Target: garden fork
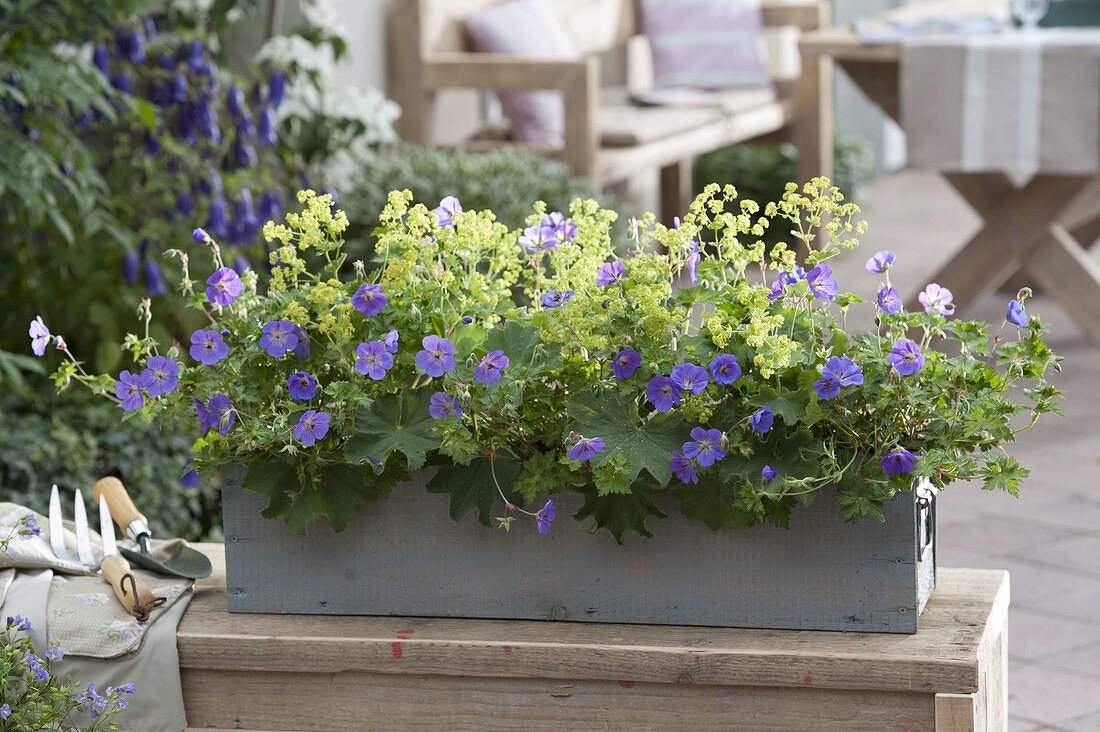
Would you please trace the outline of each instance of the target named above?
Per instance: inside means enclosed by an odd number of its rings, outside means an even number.
[[[77,556],[73,556],[66,546],[64,524],[59,495],[58,486],[54,484],[51,491],[49,518],[49,528],[51,548],[58,559],[80,566],[89,571],[95,571],[97,563],[91,547],[86,511],[81,491],[76,491],[74,501],[74,531],[76,539]]]

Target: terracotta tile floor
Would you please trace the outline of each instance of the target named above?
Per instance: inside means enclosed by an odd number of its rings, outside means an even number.
[[[1038,297],[1028,308],[1051,324],[1051,345],[1067,359],[1057,383],[1070,397],[1064,403],[1065,418],[1046,420],[1024,435],[1012,451],[1033,473],[1022,489],[1020,499],[983,493],[975,486],[961,485],[945,491],[940,502],[939,553],[941,565],[1007,568],[1011,572],[1012,604],[1009,629],[1011,730],[1047,730],[1100,731],[1100,351],[1087,342],[1067,315],[1050,298]],[[933,175],[906,172],[877,181],[860,200],[870,227],[860,250],[837,259],[835,268],[842,287],[872,297],[878,281],[863,271],[863,262],[876,248],[891,248],[899,256],[893,279],[905,297],[922,288],[932,274],[981,224],[947,185]],[[989,294],[961,315],[1000,322],[1007,295]]]

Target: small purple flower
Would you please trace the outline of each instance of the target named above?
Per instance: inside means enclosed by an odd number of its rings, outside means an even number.
[[[674,406],[679,404],[681,399],[680,390],[676,383],[670,377],[660,376],[655,376],[648,382],[646,390],[647,399],[654,405],[658,412],[669,412]]]
[[[533,253],[546,251],[557,247],[559,243],[555,229],[538,225],[525,228],[518,241],[527,251]]]
[[[626,269],[619,259],[615,261],[603,264],[599,268],[597,274],[596,284],[603,287],[619,284],[625,275]]]
[[[121,401],[122,410],[129,412],[138,410],[144,405],[144,399],[141,387],[141,379],[137,374],[133,374],[127,370],[122,370],[115,385],[115,394]]]
[[[40,357],[44,356],[46,350],[52,338],[52,335],[40,316],[36,316],[30,323],[28,333],[31,339],[31,345],[32,351],[36,356]]]
[[[8,628],[13,628],[18,631],[29,633],[33,630],[30,620],[20,615],[6,616],[5,627]]]
[[[901,311],[903,307],[901,298],[897,290],[891,286],[887,286],[880,289],[877,296],[877,303],[880,310],[886,315],[892,315]]]
[[[821,399],[831,399],[839,395],[842,387],[859,385],[864,383],[864,376],[860,367],[847,356],[834,356],[827,360],[822,372],[822,377],[813,383],[813,388]]]
[[[925,309],[926,313],[938,313],[944,316],[952,316],[955,311],[952,292],[947,288],[943,287],[936,283],[930,283],[918,296],[918,300]]]
[[[777,475],[776,469],[770,465],[765,465],[761,471],[761,476],[765,483],[769,483],[774,480]]]
[[[139,260],[137,254],[130,249],[124,253],[122,260],[122,278],[125,283],[133,285],[138,283],[139,279]]]
[[[286,73],[278,69],[272,72],[268,80],[268,94],[267,101],[270,106],[277,109],[281,104],[284,97],[286,82]]]
[[[317,381],[315,377],[309,373],[304,371],[297,371],[289,376],[287,380],[288,392],[292,399],[303,401],[307,401],[313,398],[317,391]]]
[[[793,272],[781,272],[772,286],[768,299],[774,301],[781,299],[785,294],[788,287],[802,280],[806,274],[801,267],[796,267]]]
[[[866,263],[865,267],[869,273],[878,274],[884,273],[893,266],[896,260],[895,254],[890,251],[883,250],[875,253]]]
[[[568,290],[560,292],[556,289],[552,289],[541,296],[541,301],[544,307],[552,309],[561,307],[572,298],[574,294],[574,290]]]
[[[566,217],[560,212],[552,212],[544,217],[540,223],[541,228],[552,231],[552,237],[556,240],[557,244],[564,244],[572,242],[577,234],[577,228],[574,222]]]
[[[670,374],[671,379],[681,391],[697,394],[705,390],[709,382],[710,377],[707,371],[694,363],[686,362],[673,367]]]
[[[207,330],[199,329],[194,332],[191,337],[191,346],[189,352],[192,358],[205,365],[215,365],[229,354],[229,348],[218,331],[211,329]]]
[[[582,437],[572,446],[568,452],[568,457],[573,460],[577,460],[583,462],[590,461],[595,455],[604,450],[605,444],[603,440],[599,437],[586,438]]]
[[[64,657],[64,651],[59,647],[55,646],[48,649],[45,654],[46,658],[53,662],[60,662]]]
[[[699,242],[692,239],[689,243],[689,252],[685,262],[685,266],[688,272],[690,282],[693,284],[698,281],[697,269],[701,260],[701,256]]]
[[[229,230],[225,199],[221,195],[217,195],[212,198],[210,203],[208,220],[206,228],[216,237],[220,238],[226,236]]]
[[[297,345],[294,350],[297,357],[301,359],[309,358],[311,351],[309,337],[305,330],[301,326],[295,325],[295,335],[298,341]]]
[[[766,433],[770,431],[774,423],[774,414],[772,409],[768,407],[762,407],[752,414],[751,421],[751,427],[754,432],[762,433]]]
[[[832,301],[838,293],[838,284],[835,278],[832,277],[832,271],[829,266],[822,264],[816,266],[807,272],[805,278],[809,286],[810,291],[815,298],[827,301]]]
[[[7,702],[0,706],[0,721],[3,721],[9,719],[11,715],[11,711],[10,706]]]
[[[739,379],[742,375],[742,369],[736,356],[732,354],[719,354],[712,359],[709,365],[710,371],[716,383],[723,385],[728,385],[733,383]]]
[[[310,447],[325,437],[329,429],[330,417],[326,412],[313,410],[309,410],[302,414],[297,424],[293,430],[294,437],[298,439],[305,447]]]
[[[629,348],[624,348],[618,352],[611,363],[611,368],[615,378],[620,381],[629,379],[633,376],[640,366],[642,361],[641,356],[637,351]]]
[[[455,350],[454,345],[448,340],[435,335],[429,335],[422,339],[423,350],[417,352],[415,359],[417,366],[429,376],[434,379],[454,370],[456,363],[453,355]]]
[[[228,397],[222,394],[214,394],[207,405],[193,396],[192,401],[199,419],[202,435],[206,435],[213,428],[222,435],[227,435],[235,423],[236,413]]]
[[[693,460],[701,467],[708,467],[725,457],[727,453],[723,446],[723,433],[717,429],[709,429],[699,426],[692,429],[690,435],[693,441],[685,442],[682,447],[683,455],[687,458]]]
[[[894,342],[887,359],[897,372],[902,376],[909,376],[917,373],[923,368],[925,360],[918,345],[910,339],[899,339]]]
[[[447,227],[453,225],[453,214],[464,211],[459,199],[453,196],[448,196],[443,198],[439,205],[434,211],[439,227]]]
[[[148,259],[144,262],[143,271],[144,283],[148,297],[158,297],[164,295],[167,291],[165,286],[158,265],[152,259]]]
[[[370,317],[375,315],[381,311],[388,302],[388,297],[384,294],[381,285],[369,285],[365,284],[360,286],[351,299],[352,306],[364,315]]]
[[[211,303],[218,306],[230,306],[243,291],[243,285],[239,276],[231,267],[221,267],[206,280],[207,285],[206,294]]]
[[[475,381],[489,385],[500,381],[503,373],[508,367],[510,360],[502,350],[494,350],[486,355],[479,363],[475,370]]]
[[[696,469],[695,461],[687,457],[683,452],[677,451],[673,451],[670,457],[669,466],[672,471],[681,482],[685,484],[698,484],[699,478]]]
[[[193,230],[192,237],[196,243],[207,243],[211,241],[210,235],[202,228],[198,227]]]
[[[390,330],[383,339],[383,342],[387,351],[392,354],[397,354],[398,348],[399,334],[397,330]]]
[[[536,515],[537,527],[537,531],[541,536],[549,533],[552,525],[556,518],[556,509],[552,499],[548,499],[541,510]]]
[[[884,471],[890,475],[896,475],[911,473],[915,467],[918,457],[911,452],[904,448],[899,447],[889,453],[881,459],[880,464]]]
[[[450,418],[461,419],[462,415],[462,410],[458,398],[441,392],[435,392],[430,399],[429,411],[429,415],[436,419]]]
[[[361,343],[357,346],[355,368],[358,373],[365,375],[376,381],[384,379],[388,371],[393,365],[393,356],[386,348],[384,342],[379,340],[368,343]]]
[[[272,358],[279,358],[298,346],[297,326],[292,322],[285,320],[276,320],[263,325],[262,333],[259,344]]]
[[[1030,320],[1023,305],[1020,301],[1013,299],[1008,304],[1006,311],[1006,321],[1021,328],[1026,327]]]
[[[141,383],[150,396],[158,396],[169,393],[175,389],[178,384],[179,363],[166,357],[157,355],[149,359],[140,377]]]
[[[35,675],[36,680],[41,683],[47,682],[50,678],[49,672],[42,664],[42,659],[32,653],[25,653],[25,660],[29,668]]]

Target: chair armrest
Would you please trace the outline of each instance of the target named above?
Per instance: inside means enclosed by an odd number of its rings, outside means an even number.
[[[794,26],[804,31],[817,29],[829,25],[831,21],[831,0],[763,0],[762,5],[764,26],[769,27],[777,27]]]

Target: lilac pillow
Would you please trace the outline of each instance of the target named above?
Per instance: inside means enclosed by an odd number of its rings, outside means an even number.
[[[642,30],[649,40],[652,49],[654,80],[655,87],[688,87],[711,90],[772,86],[767,66],[766,48],[761,31],[763,24],[762,11],[758,0],[640,0]]]
[[[548,60],[577,60],[579,56],[559,19],[542,0],[510,0],[467,17],[466,27],[478,51],[508,54],[524,58]],[[556,91],[535,91],[531,92],[514,92],[501,95],[503,110],[510,121],[517,138],[530,144],[557,147],[563,145],[564,109],[561,93]]]

